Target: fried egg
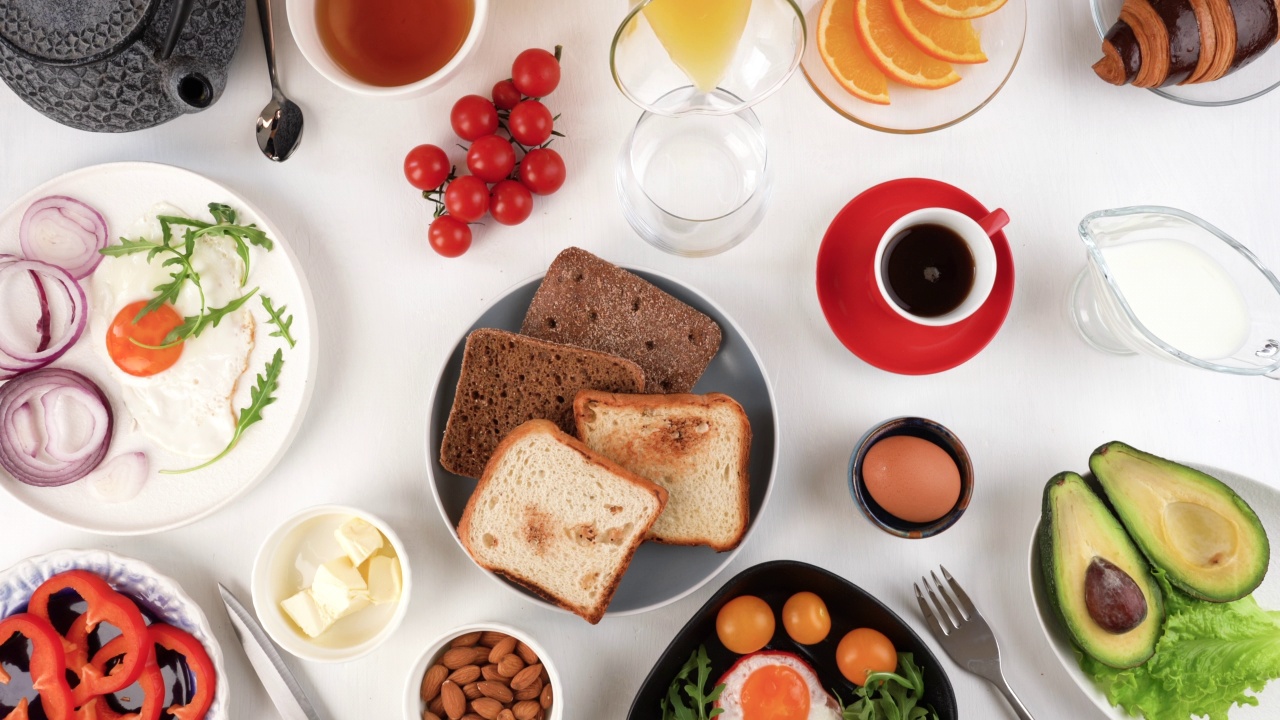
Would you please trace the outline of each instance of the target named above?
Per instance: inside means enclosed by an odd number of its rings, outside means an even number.
[[[716,705],[724,710],[718,720],[840,720],[840,707],[836,700],[826,692],[813,669],[799,657],[790,653],[771,651],[760,651],[743,657],[719,680],[726,686]]]
[[[205,459],[220,453],[232,440],[237,419],[233,403],[237,385],[246,370],[254,342],[255,323],[247,304],[222,318],[217,326],[206,326],[199,336],[163,351],[141,348],[117,332],[122,322],[131,322],[141,304],[157,296],[156,287],[169,282],[173,266],[162,265],[171,255],[164,252],[149,260],[146,252],[119,257],[105,257],[92,275],[90,331],[106,358],[113,379],[120,385],[120,396],[140,431],[170,452]],[[239,286],[244,268],[233,239],[218,236],[197,238],[191,264],[200,277],[206,307],[218,309],[239,298],[245,290]],[[175,301],[144,317],[138,326],[156,333],[148,343],[158,343],[182,318],[196,316],[201,312],[200,290],[188,280]],[[158,241],[162,238],[158,215],[192,216],[174,207],[161,205],[155,208],[124,235],[130,239],[143,238]]]

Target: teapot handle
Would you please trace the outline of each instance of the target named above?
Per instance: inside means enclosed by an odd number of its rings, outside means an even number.
[[[166,60],[170,57],[189,18],[196,0],[176,0],[169,28],[162,48],[158,56],[158,60]]]

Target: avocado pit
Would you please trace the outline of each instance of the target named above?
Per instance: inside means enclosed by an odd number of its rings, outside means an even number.
[[[1086,609],[1090,617],[1104,630],[1114,635],[1128,632],[1139,626],[1147,615],[1147,602],[1135,580],[1123,570],[1104,558],[1094,556],[1090,562],[1085,574],[1084,588]]]

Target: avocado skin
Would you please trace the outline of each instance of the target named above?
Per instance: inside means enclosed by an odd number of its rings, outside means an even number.
[[[1077,647],[1101,663],[1120,669],[1140,666],[1154,654],[1165,616],[1163,596],[1145,561],[1123,528],[1081,476],[1073,472],[1062,472],[1050,479],[1044,488],[1040,529],[1038,541],[1041,571],[1049,601]],[[1089,511],[1096,514],[1099,529],[1107,533],[1116,553],[1107,559],[1125,569],[1143,591],[1148,601],[1147,615],[1137,627],[1123,634],[1110,634],[1103,630],[1091,619],[1085,606],[1083,586],[1073,587],[1064,576],[1067,572],[1067,563],[1058,564],[1057,554],[1070,552],[1070,548],[1059,547],[1054,538],[1055,511],[1054,500],[1060,488],[1074,490],[1090,504]],[[1065,488],[1069,485],[1079,484],[1079,488]],[[1077,580],[1084,581],[1082,572]]]
[[[1121,442],[1113,441],[1100,446],[1090,457],[1089,465],[1118,517],[1138,547],[1154,566],[1162,568],[1173,585],[1195,598],[1212,602],[1231,602],[1250,594],[1260,585],[1266,575],[1270,560],[1269,540],[1256,513],[1234,490],[1214,477],[1189,467],[1139,450]],[[1153,533],[1149,523],[1142,518],[1136,505],[1125,493],[1128,478],[1123,467],[1116,467],[1123,460],[1142,461],[1168,474],[1170,481],[1194,490],[1204,501],[1203,505],[1234,521],[1242,535],[1240,544],[1245,570],[1235,582],[1216,580],[1199,568],[1184,562]]]

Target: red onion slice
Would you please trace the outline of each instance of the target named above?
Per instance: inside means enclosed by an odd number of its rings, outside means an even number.
[[[43,297],[42,318],[48,307],[48,300],[43,283],[47,281],[63,290],[70,306],[69,317],[60,325],[58,337],[42,349],[30,350],[18,346],[14,339],[0,332],[0,380],[4,375],[4,371],[13,374],[29,371],[48,365],[59,358],[77,342],[84,330],[87,320],[87,298],[81,286],[63,269],[41,262],[28,260],[0,261],[0,285],[11,280],[18,273],[33,273],[41,279],[37,284]]]
[[[19,237],[23,253],[27,258],[55,265],[64,269],[76,280],[91,274],[103,257],[99,251],[108,245],[108,230],[106,221],[98,211],[81,201],[65,196],[49,196],[36,201],[26,210],[20,223]]]
[[[84,477],[101,465],[109,448],[113,426],[113,417],[108,399],[95,382],[76,372],[60,368],[45,368],[21,375],[0,387],[0,466],[20,482],[39,487],[50,487],[68,484]],[[58,414],[45,410],[60,400],[82,403],[91,423],[79,448],[59,448],[66,429],[58,426]],[[54,399],[46,405],[45,399],[51,395]],[[33,456],[30,451],[33,446],[37,449]]]
[[[137,496],[148,479],[149,471],[149,463],[146,455],[141,452],[132,452],[119,455],[109,460],[87,477],[85,481],[88,485],[91,494],[100,501],[109,504],[125,502]]]

